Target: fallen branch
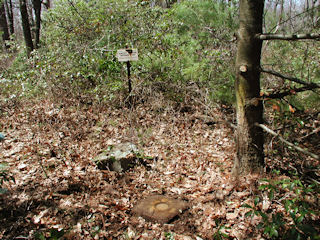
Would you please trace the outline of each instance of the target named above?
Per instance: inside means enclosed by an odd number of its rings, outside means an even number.
[[[266,73],[279,77],[283,79],[285,79],[291,81],[308,86],[318,88],[320,88],[320,85],[319,85],[315,83],[309,83],[297,78],[289,76],[276,72],[272,70],[269,70],[261,68],[261,70],[259,71]]]
[[[305,34],[257,34],[256,37],[257,39],[264,40],[295,40],[312,39],[320,39],[320,34],[318,33],[309,33]]]
[[[286,140],[281,136],[275,132],[264,125],[263,124],[255,123],[255,126],[257,126],[261,128],[267,132],[268,133],[279,138],[280,140],[290,146],[298,151],[299,151],[314,158],[318,160],[320,160],[320,156],[319,156],[304,149],[293,144],[294,143],[289,142]]]

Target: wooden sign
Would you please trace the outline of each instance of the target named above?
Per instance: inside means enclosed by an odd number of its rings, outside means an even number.
[[[136,49],[119,49],[116,54],[116,56],[118,59],[118,61],[122,62],[137,61],[138,59],[138,50]]]

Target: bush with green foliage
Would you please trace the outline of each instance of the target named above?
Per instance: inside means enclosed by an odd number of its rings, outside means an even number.
[[[261,217],[261,221],[258,225],[258,229],[263,229],[264,234],[271,239],[320,239],[319,228],[315,220],[319,214],[313,209],[317,209],[319,190],[319,185],[315,183],[311,185],[306,186],[298,179],[287,179],[275,180],[263,179],[262,184],[258,187],[261,192],[261,196],[257,196],[254,200],[254,206],[246,204],[241,206],[250,209],[246,214],[246,216],[256,216]],[[268,210],[263,210],[263,202],[270,201],[271,203],[280,204],[283,209],[279,211],[273,208],[271,212]]]
[[[195,83],[201,88],[207,89],[212,99],[225,102],[232,102],[233,96],[233,61],[235,50],[233,39],[233,33],[236,26],[235,20],[236,10],[223,4],[206,0],[192,0],[174,4],[171,9],[163,9],[159,7],[151,7],[143,1],[105,0],[90,2],[79,0],[68,1],[62,0],[55,2],[55,6],[43,15],[42,26],[42,48],[34,52],[31,59],[27,60],[24,56],[19,54],[14,65],[2,76],[18,82],[16,89],[29,94],[39,94],[49,92],[56,94],[63,92],[67,95],[76,96],[87,94],[94,96],[100,100],[111,100],[120,92],[126,91],[126,71],[125,64],[118,62],[115,56],[116,50],[125,46],[139,48],[139,61],[131,63],[134,77],[135,75],[134,87],[141,89],[149,88],[155,91],[161,91],[167,97],[178,102],[184,98],[185,87]]]
[[[63,229],[61,230],[53,229],[49,229],[49,232],[47,234],[40,232],[36,232],[34,236],[36,240],[56,240],[63,239],[64,235],[65,235],[65,231]]]
[[[319,49],[320,46],[318,41],[308,40],[310,41],[276,41],[269,43],[262,63],[263,68],[271,69],[285,75],[301,79],[303,82],[320,84],[320,75],[319,64],[320,60]],[[320,105],[320,96],[316,89],[315,91],[306,91],[286,97],[288,103],[298,110],[303,110],[312,108],[319,109]],[[263,87],[262,91],[271,92],[277,91],[278,92],[296,88],[303,87],[303,85],[291,81],[273,77],[267,74],[263,74]]]

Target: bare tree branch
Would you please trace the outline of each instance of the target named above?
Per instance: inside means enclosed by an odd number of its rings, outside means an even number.
[[[284,139],[283,137],[272,130],[264,125],[263,124],[255,123],[255,125],[261,128],[267,132],[268,133],[279,138],[280,140],[290,146],[298,151],[310,156],[318,160],[320,160],[320,156],[316,155],[317,154],[312,153],[307,150],[295,145],[292,143]]]
[[[300,138],[299,137],[299,141],[301,141],[313,135],[318,133],[319,131],[320,133],[320,127],[316,129],[310,133]]]
[[[316,88],[319,88],[319,86],[304,86],[306,87],[296,88],[292,88],[286,91],[281,92],[268,95],[264,96],[267,98],[274,99],[282,98],[289,95],[293,95],[299,92],[303,92],[308,90],[312,90]]]
[[[73,9],[82,19],[83,20],[85,21],[83,22],[87,22],[86,18],[81,15],[76,7],[72,1],[73,0],[68,0],[69,5],[70,5]]]
[[[320,85],[319,85],[315,83],[309,83],[297,78],[289,76],[276,72],[272,70],[269,70],[261,68],[261,72],[267,73],[281,78],[284,79],[291,81],[308,86],[316,88],[320,88]]]
[[[309,33],[305,34],[258,34],[255,36],[257,39],[264,40],[295,40],[312,39],[320,39],[320,34],[318,33]]]
[[[309,12],[316,10],[318,7],[320,10],[320,4],[319,6],[315,6],[312,8],[307,9],[307,10],[297,14],[289,18],[282,21],[273,27],[270,32],[271,32],[279,25],[281,25],[298,17]]]

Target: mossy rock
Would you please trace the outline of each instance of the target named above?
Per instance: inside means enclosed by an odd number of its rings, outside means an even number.
[[[113,145],[109,146],[107,150],[105,150],[94,158],[93,157],[93,162],[96,164],[99,169],[104,170],[108,169],[112,171],[121,172],[127,171],[129,169],[135,166],[137,162],[139,154],[139,151],[136,145],[132,143],[128,142],[126,143],[122,143],[115,145]]]

